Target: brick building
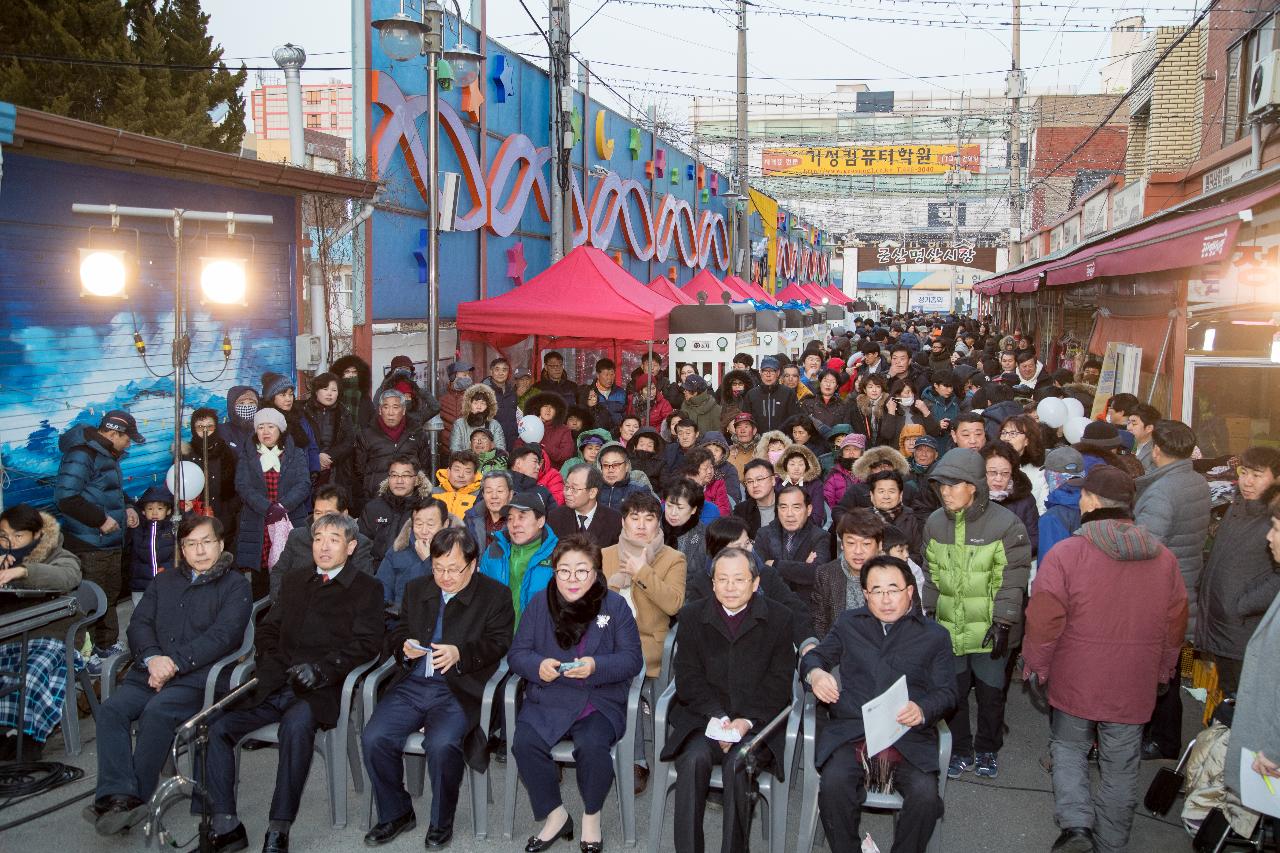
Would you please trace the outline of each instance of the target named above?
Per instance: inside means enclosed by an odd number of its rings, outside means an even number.
[[[1077,152],[1073,152],[1118,103],[1119,95],[1050,95],[1037,98],[1032,107],[1036,129],[1033,133],[1030,174],[1033,188],[1029,200],[1030,229],[1034,231],[1053,223],[1078,204],[1086,194],[1113,175],[1123,174],[1126,153],[1127,121],[1122,109]]]
[[[1125,169],[1126,179],[1130,182],[1149,177],[1153,173],[1188,167],[1199,155],[1203,109],[1203,87],[1200,79],[1205,58],[1201,50],[1202,31],[1188,32],[1142,83],[1128,101],[1129,123]],[[1184,33],[1181,27],[1161,27],[1144,39],[1141,56],[1134,58],[1134,81],[1140,80]]]

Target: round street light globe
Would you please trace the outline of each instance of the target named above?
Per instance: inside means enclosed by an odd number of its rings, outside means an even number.
[[[482,55],[460,42],[454,49],[444,51],[444,58],[449,64],[453,71],[454,85],[463,90],[478,80]]]
[[[201,287],[208,301],[219,304],[244,304],[246,287],[245,261],[241,259],[204,259],[201,277]]]
[[[400,12],[389,18],[377,20],[371,23],[379,32],[381,46],[387,57],[394,61],[406,61],[421,54],[424,25]]]
[[[80,277],[84,290],[91,295],[101,297],[116,297],[124,294],[126,274],[122,252],[116,251],[98,250],[96,251],[83,251],[80,266]]]

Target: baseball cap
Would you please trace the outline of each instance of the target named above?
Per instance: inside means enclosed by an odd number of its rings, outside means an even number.
[[[134,442],[140,444],[145,444],[145,439],[138,430],[135,418],[125,410],[110,410],[102,419],[99,424],[99,430],[109,430],[124,433]]]
[[[447,372],[450,377],[454,376],[460,372],[467,372],[474,369],[474,365],[468,361],[459,360],[448,366]]]
[[[936,439],[928,435],[924,435],[917,438],[914,448],[929,447],[935,450],[935,452],[939,451],[939,445]]]
[[[732,425],[745,422],[755,425],[754,417],[750,412],[742,411],[733,417],[732,421]]]
[[[513,372],[513,379],[517,380],[525,378],[531,378],[532,374],[530,369],[525,367],[516,367]]]
[[[1060,447],[1052,450],[1046,455],[1044,466],[1046,470],[1078,477],[1084,474],[1084,457],[1072,447]]]
[[[526,491],[516,493],[502,511],[504,515],[511,509],[525,510],[534,512],[539,517],[546,517],[546,508],[542,497],[535,492]]]
[[[763,358],[760,365],[760,370],[772,370],[776,371],[779,370],[779,363],[777,359],[771,356]]]

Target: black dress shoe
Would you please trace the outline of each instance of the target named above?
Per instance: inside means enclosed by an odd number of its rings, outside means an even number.
[[[1064,829],[1052,847],[1053,853],[1091,853],[1094,849],[1093,835],[1090,829],[1073,827]]]
[[[148,812],[147,803],[136,796],[115,795],[109,798],[101,814],[95,822],[96,833],[103,836],[112,836],[131,828],[145,819]]]
[[[1175,760],[1180,756],[1166,754],[1156,741],[1147,741],[1142,745],[1141,754],[1141,760]]]
[[[542,840],[536,835],[529,838],[524,848],[525,853],[540,853],[550,848],[559,840],[573,841],[574,827],[571,815],[567,819],[565,824],[555,836],[549,840]]]
[[[425,847],[428,849],[441,849],[447,847],[451,840],[453,831],[452,827],[443,828],[434,826],[429,828],[425,841]]]
[[[213,834],[211,840],[212,850],[216,853],[232,853],[248,848],[247,833],[243,824],[238,824],[233,830],[224,834]]]
[[[604,849],[603,841],[591,842],[581,841],[579,845],[581,853],[603,853]]]
[[[97,820],[106,812],[110,802],[111,797],[103,797],[96,800],[82,809],[82,816],[89,824],[96,824]]]
[[[389,842],[405,831],[411,830],[416,827],[416,815],[412,809],[395,820],[378,823],[364,836],[364,844],[369,847],[378,846]]]
[[[289,845],[289,838],[288,833],[274,830],[269,830],[265,836],[262,849],[262,853],[288,853]]]

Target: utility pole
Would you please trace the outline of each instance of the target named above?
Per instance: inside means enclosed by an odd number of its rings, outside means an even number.
[[[961,164],[961,154],[963,147],[963,138],[962,134],[964,115],[964,96],[962,91],[959,97],[959,107],[956,117],[956,169],[954,173],[955,179],[955,192],[952,205],[952,223],[951,246],[953,257],[958,250],[959,240]],[[948,313],[954,312],[955,308],[957,292],[957,278],[960,274],[957,262],[953,267],[949,291]]]
[[[570,156],[572,144],[572,131],[568,116],[572,109],[572,92],[569,82],[570,48],[570,21],[569,0],[549,0],[549,34],[550,46],[549,67],[551,82],[550,114],[551,120],[550,138],[553,157],[551,165],[551,259],[553,263],[563,257],[572,241],[572,188],[570,178]]]
[[[740,198],[737,203],[743,207],[743,211],[737,218],[734,253],[731,259],[731,269],[743,279],[749,278],[749,214],[748,161],[747,38],[746,0],[738,0],[737,33],[737,96],[736,105],[737,139],[736,154],[737,188]]]
[[[1012,0],[1011,53],[1011,70],[1008,76],[1007,93],[1011,101],[1010,148],[1010,190],[1009,261],[1009,267],[1015,267],[1021,263],[1020,236],[1022,198],[1021,194],[1020,99],[1023,92],[1023,76],[1020,67],[1020,0]]]

